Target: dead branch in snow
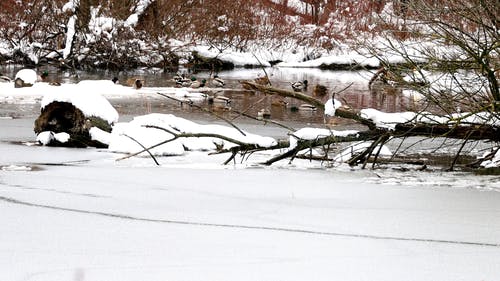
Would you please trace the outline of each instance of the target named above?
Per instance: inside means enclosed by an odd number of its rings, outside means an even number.
[[[125,156],[117,159],[116,161],[124,160],[138,155],[147,151],[155,161],[157,165],[158,163],[150,151],[157,147],[173,141],[180,138],[201,138],[203,137],[220,139],[237,145],[236,147],[230,148],[224,152],[230,151],[236,153],[242,151],[253,151],[273,149],[277,149],[286,147],[287,143],[279,142],[276,146],[268,147],[263,147],[256,144],[243,142],[223,135],[211,133],[193,133],[177,132],[163,127],[151,125],[144,125],[144,127],[162,130],[172,135],[172,138],[158,143],[154,145],[147,147],[141,144],[131,137],[127,136],[140,145],[143,149],[139,151]],[[222,147],[218,149],[222,151]]]
[[[334,136],[332,135],[311,140],[297,139],[297,143],[296,146],[279,155],[276,156],[262,163],[264,165],[271,165],[276,162],[289,158],[293,158],[301,151],[318,147],[322,147],[327,146],[338,143],[347,142],[354,142],[358,141],[369,140],[373,137],[370,131],[360,132],[345,136]],[[289,148],[289,142],[287,146]]]
[[[435,138],[439,137],[456,139],[479,140],[500,141],[500,127],[487,124],[478,124],[474,125],[470,124],[438,124],[416,123],[410,122],[412,123],[401,123],[396,125],[393,135],[398,137],[409,136],[419,136],[431,138]]]
[[[145,152],[147,152],[152,159],[154,160],[155,164],[159,166],[160,165],[156,158],[151,152],[149,148],[147,148],[134,138],[128,135],[124,134],[124,136],[130,139],[139,145],[143,148],[143,151],[140,153]]]

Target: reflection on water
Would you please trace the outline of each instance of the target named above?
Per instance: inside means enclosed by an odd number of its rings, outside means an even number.
[[[400,94],[378,95],[371,94],[368,89],[368,82],[371,77],[370,71],[333,71],[305,68],[273,68],[265,68],[265,72],[269,75],[272,86],[291,90],[291,82],[308,80],[309,84],[307,94],[312,95],[312,91],[315,85],[320,84],[328,87],[329,93],[322,97],[317,97],[325,101],[330,97],[332,92],[337,92],[349,87],[335,96],[337,99],[350,106],[357,109],[368,108],[375,108],[387,112],[407,111],[411,106],[408,99]],[[251,80],[264,75],[264,69],[236,69],[217,73],[226,81],[226,87],[218,93],[232,99],[230,108],[256,116],[258,111],[262,109],[270,109],[272,120],[317,124],[324,124],[323,110],[309,111],[294,111],[290,108],[301,106],[302,102],[296,100],[286,99],[288,107],[272,106],[273,98],[260,93],[253,93],[242,90],[239,80]],[[135,77],[145,80],[146,87],[169,87],[174,86],[172,78],[175,73],[166,73],[160,70],[136,70],[132,72],[116,72],[100,70],[90,71],[62,71],[56,68],[48,67],[41,67],[40,71],[48,69],[50,80],[66,83],[75,83],[82,80],[111,79],[116,75],[122,84],[129,78]],[[121,114],[137,115],[152,112],[171,113],[181,115],[192,114],[199,110],[187,107],[180,107],[177,103],[160,97],[156,98],[143,97],[138,101],[131,102],[123,101],[113,103]],[[22,67],[19,66],[1,66],[0,72],[11,77]],[[194,75],[199,79],[209,79],[210,72],[186,73],[190,76]],[[199,101],[200,105],[210,107],[206,101]]]

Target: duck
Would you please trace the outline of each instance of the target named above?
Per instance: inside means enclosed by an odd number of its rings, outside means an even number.
[[[299,111],[316,111],[317,109],[317,107],[310,104],[301,104],[298,108]]]
[[[177,73],[172,79],[175,83],[177,83],[186,78],[185,77],[183,74],[181,74]]]
[[[308,85],[308,81],[306,80],[302,80],[304,81],[299,81],[291,83],[291,86],[293,90],[298,92],[306,90]]]
[[[212,80],[211,83],[214,87],[224,87],[225,83],[223,79],[216,75],[215,75]]]
[[[7,83],[5,82],[9,83],[12,82],[12,79],[7,76],[0,74],[0,82]]]
[[[254,80],[255,83],[262,85],[271,85],[270,81],[268,77],[269,76],[262,76],[264,77],[259,77],[255,79]]]
[[[181,80],[180,81],[178,84],[179,85],[182,87],[190,87],[193,82],[197,80],[196,79],[194,76],[189,79],[185,78]]]
[[[175,84],[176,87],[182,87],[182,83],[190,80],[186,78],[185,74],[181,74],[177,73],[172,79],[172,80]]]
[[[257,119],[261,120],[264,119],[270,119],[271,117],[271,111],[269,109],[265,108],[260,110],[259,110],[257,114]]]
[[[208,103],[211,104],[215,104],[215,103],[228,105],[229,104],[231,103],[231,99],[227,97],[220,95],[215,94],[214,96],[208,96]]]
[[[49,75],[49,72],[46,70],[45,69],[39,77],[38,76],[38,81],[40,81],[45,82],[47,79]]]
[[[144,86],[145,82],[146,81],[136,78],[131,78],[127,79],[127,85],[131,86],[135,89],[140,89]]]
[[[137,89],[139,89],[143,87],[143,81],[139,79],[136,79],[134,84],[134,88]]]
[[[175,78],[177,88],[178,87],[190,87],[193,82],[196,81],[196,77],[192,76],[191,78],[185,78],[184,76],[180,76]]]
[[[313,89],[313,96],[318,97],[322,97],[326,95],[328,91],[328,89],[327,87],[323,85],[317,84]]]
[[[191,83],[190,87],[193,88],[197,88],[204,87],[206,83],[206,79],[202,79],[201,81],[196,80]]]
[[[282,107],[286,108],[288,106],[288,102],[286,101],[282,98],[273,98],[271,101],[271,105],[277,107]]]

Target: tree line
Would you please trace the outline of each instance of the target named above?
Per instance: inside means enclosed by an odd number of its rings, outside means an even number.
[[[355,0],[351,1],[329,0],[312,0],[294,1],[295,5],[285,0],[240,0],[236,1],[222,0],[112,0],[108,1],[86,0],[75,1],[61,0],[5,0],[0,2],[2,14],[0,18],[0,40],[7,51],[0,54],[0,62],[9,60],[25,64],[41,64],[52,61],[65,61],[61,66],[114,68],[118,69],[151,66],[170,68],[178,63],[179,52],[194,44],[207,44],[221,51],[230,48],[243,51],[250,51],[257,46],[263,46],[267,49],[278,49],[287,44],[319,50],[326,52],[336,49],[340,42],[353,41],[361,32],[374,35],[391,29],[395,33],[405,29],[404,23],[379,22],[380,16],[386,6],[390,6],[399,13],[409,11],[405,0]],[[138,21],[132,25],[125,24],[135,14]],[[182,41],[182,45],[172,44],[173,40]],[[69,26],[71,17],[75,20],[74,26]],[[62,49],[67,49],[66,56]],[[75,34],[70,33],[74,28]]]

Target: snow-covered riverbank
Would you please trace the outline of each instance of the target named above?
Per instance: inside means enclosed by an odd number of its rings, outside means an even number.
[[[493,280],[500,275],[500,224],[498,220],[500,193],[487,188],[443,187],[427,185],[390,185],[367,183],[378,177],[370,171],[357,171],[302,168],[299,164],[283,169],[279,166],[271,168],[219,165],[227,156],[197,157],[196,153],[180,158],[172,157],[162,158],[162,166],[157,168],[149,158],[137,158],[116,162],[117,155],[104,150],[39,147],[18,143],[33,140],[32,119],[1,119],[0,146],[0,204],[2,232],[0,242],[0,275],[6,280],[219,280],[329,280],[333,279],[355,280]]]

